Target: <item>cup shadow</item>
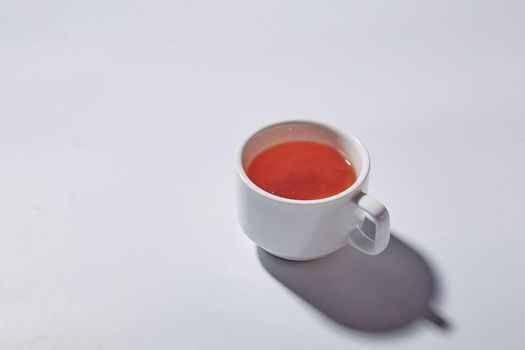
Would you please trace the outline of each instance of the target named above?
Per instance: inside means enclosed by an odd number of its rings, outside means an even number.
[[[259,260],[268,273],[285,286],[332,321],[347,329],[371,333],[391,333],[407,329],[417,320],[426,319],[443,329],[449,329],[449,323],[435,312],[432,304],[438,293],[438,282],[427,260],[413,248],[398,238],[396,234],[392,234],[389,245],[385,251],[376,256],[369,256],[348,246],[326,257],[312,261],[300,262],[285,260],[274,256],[258,247]]]

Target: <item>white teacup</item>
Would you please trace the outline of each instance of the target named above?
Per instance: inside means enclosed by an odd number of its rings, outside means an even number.
[[[260,247],[272,254],[285,259],[294,260],[311,260],[327,255],[349,244],[370,255],[378,254],[385,249],[388,244],[390,234],[389,213],[382,204],[367,194],[370,161],[368,152],[360,140],[352,134],[344,134],[331,127],[316,122],[304,121],[286,121],[261,128],[251,134],[243,143],[237,158],[239,209],[240,224],[245,233]],[[357,179],[352,186],[334,196],[313,200],[299,200],[283,198],[265,191],[252,182],[246,174],[246,170],[255,156],[270,146],[284,142],[298,140],[315,141],[329,145],[343,151],[356,171]],[[371,238],[364,233],[361,228],[366,214],[375,225],[375,238]]]

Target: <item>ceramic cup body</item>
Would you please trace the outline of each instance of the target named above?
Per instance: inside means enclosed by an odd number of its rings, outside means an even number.
[[[370,163],[368,152],[360,140],[353,135],[341,132],[331,127],[316,122],[304,121],[286,121],[261,128],[250,135],[242,145],[237,157],[238,185],[238,213],[241,227],[250,239],[263,249],[276,256],[291,260],[309,260],[321,257],[331,253],[348,244],[352,245],[368,254],[377,254],[387,246],[389,235],[389,212],[378,202],[367,194]],[[356,171],[357,178],[354,184],[344,191],[330,197],[314,200],[297,200],[280,197],[264,191],[251,181],[246,174],[248,166],[255,156],[268,147],[279,143],[300,140],[314,141],[329,145],[343,151]],[[375,238],[367,237],[360,228],[364,220],[365,212],[376,225]]]

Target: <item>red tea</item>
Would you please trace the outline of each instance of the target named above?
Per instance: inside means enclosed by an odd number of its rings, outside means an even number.
[[[335,148],[321,143],[310,141],[291,141],[278,144],[265,149],[255,157],[249,165],[247,172],[248,177],[259,187],[268,192],[284,198],[304,200],[320,199],[332,196],[343,191],[352,185],[356,180],[356,174],[350,162],[342,152]]]

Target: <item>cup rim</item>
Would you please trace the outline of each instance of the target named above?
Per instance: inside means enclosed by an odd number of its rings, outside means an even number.
[[[290,119],[279,122],[274,122],[260,127],[251,132],[243,140],[237,153],[236,160],[237,171],[244,184],[257,193],[272,200],[287,204],[311,205],[322,204],[335,201],[348,195],[357,190],[362,184],[368,176],[370,168],[370,159],[368,150],[361,140],[353,134],[349,132],[344,132],[329,125],[317,121],[301,119]],[[358,147],[358,151],[363,160],[363,166],[355,182],[349,187],[343,191],[331,196],[319,199],[308,200],[292,199],[281,197],[266,191],[256,185],[247,175],[242,162],[242,157],[244,149],[248,143],[254,136],[263,131],[271,128],[289,124],[308,124],[321,127],[329,130],[337,134],[346,139],[352,140]]]

